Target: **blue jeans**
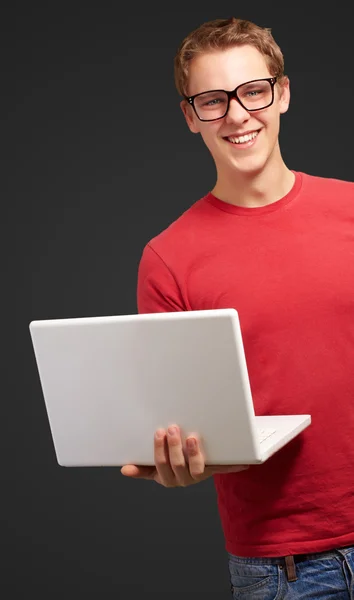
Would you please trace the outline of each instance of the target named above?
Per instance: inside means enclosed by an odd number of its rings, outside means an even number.
[[[238,600],[354,600],[354,546],[326,552],[283,558],[243,558],[229,554],[229,567],[231,583],[232,599]]]

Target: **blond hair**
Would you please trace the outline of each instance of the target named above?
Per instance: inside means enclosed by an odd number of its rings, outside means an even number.
[[[249,21],[233,17],[228,19],[217,19],[204,23],[185,37],[180,46],[174,59],[174,75],[175,83],[178,93],[183,96],[188,96],[189,65],[192,59],[205,52],[228,49],[235,46],[248,45],[254,46],[265,58],[271,75],[278,78],[279,84],[284,77],[284,60],[282,52],[273,37],[269,28],[261,27]]]

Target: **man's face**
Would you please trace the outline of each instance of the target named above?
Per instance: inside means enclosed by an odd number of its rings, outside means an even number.
[[[280,155],[278,139],[281,113],[287,112],[290,96],[288,79],[283,85],[276,84],[274,90],[274,102],[269,108],[250,113],[242,107],[236,99],[231,100],[229,110],[225,117],[217,121],[203,122],[199,120],[191,106],[183,100],[181,106],[190,130],[194,133],[200,133],[215,162],[219,176],[234,171],[250,175],[260,172],[271,158],[280,159]],[[190,65],[188,93],[191,96],[205,91],[221,89],[231,91],[241,84],[252,80],[271,77],[266,61],[260,52],[252,46],[244,45],[221,51],[206,53],[192,60]],[[236,138],[251,132],[258,132],[255,138],[245,143],[234,143]],[[233,143],[229,138],[233,138]]]

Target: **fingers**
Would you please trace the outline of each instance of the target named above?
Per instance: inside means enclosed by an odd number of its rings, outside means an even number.
[[[158,477],[159,482],[166,487],[175,487],[176,485],[175,476],[170,463],[169,452],[165,430],[160,429],[155,432],[154,447],[154,459]]]
[[[186,443],[189,461],[189,475],[188,482],[192,483],[196,481],[200,481],[214,474],[227,473],[234,473],[243,471],[249,469],[249,465],[215,465],[205,466],[203,454],[198,441],[196,438],[187,439]],[[134,478],[139,478],[151,480],[155,480],[159,483],[166,485],[166,480],[162,481],[160,475],[157,478],[157,469],[153,466],[124,465],[121,469],[122,475]],[[172,474],[169,479],[168,487],[171,487],[171,481],[173,486],[181,485],[177,480],[171,467],[170,471]]]
[[[165,487],[169,487],[186,486],[203,480],[215,474],[222,473],[236,473],[249,469],[249,465],[205,465],[205,459],[200,440],[197,435],[190,435],[186,441],[186,459],[183,447],[180,431],[177,426],[172,426],[166,431],[161,429],[155,433],[154,446],[154,454],[155,466],[147,466],[125,465],[121,468],[122,475],[134,478],[153,480]]]
[[[186,441],[186,446],[188,455],[189,467],[189,472],[191,477],[195,480],[199,480],[204,477],[205,471],[205,464],[204,457],[201,446],[200,442],[196,436],[189,436]]]
[[[174,425],[168,428],[167,433],[162,430],[156,431],[155,440],[155,463],[158,475],[158,482],[167,487],[186,486],[196,482],[195,481],[204,470],[204,461],[197,440],[191,445],[192,471],[191,470],[191,464],[186,461],[180,431],[178,427]]]
[[[170,464],[175,478],[175,485],[181,486],[185,486],[191,483],[191,478],[188,466],[186,462],[179,428],[176,426],[170,426],[167,431],[167,440]]]

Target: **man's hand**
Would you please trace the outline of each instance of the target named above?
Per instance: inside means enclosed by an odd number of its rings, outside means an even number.
[[[216,473],[225,473],[238,472],[249,468],[245,465],[221,465],[205,466],[204,457],[200,442],[197,436],[189,436],[186,440],[186,454],[184,453],[180,432],[178,426],[168,427],[167,433],[164,429],[156,431],[154,441],[154,454],[155,466],[144,466],[126,465],[122,467],[121,472],[123,475],[135,478],[153,480],[165,487],[183,487],[200,482],[210,477]]]

